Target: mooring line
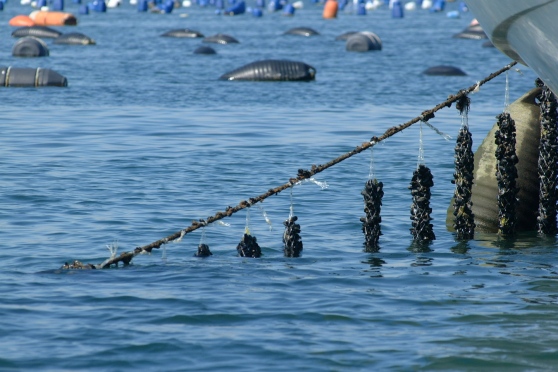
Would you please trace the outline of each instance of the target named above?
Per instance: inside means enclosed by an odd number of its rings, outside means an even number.
[[[294,186],[298,182],[308,179],[321,172],[353,156],[400,132],[418,122],[427,121],[434,118],[434,113],[446,107],[451,107],[452,103],[457,101],[471,92],[478,90],[479,87],[515,66],[518,62],[514,61],[499,70],[489,75],[468,88],[461,90],[455,95],[450,95],[448,99],[429,110],[423,111],[421,115],[412,119],[407,122],[397,126],[392,127],[385,131],[383,135],[379,137],[373,136],[371,140],[340,156],[323,165],[312,165],[310,170],[299,169],[296,177],[290,178],[288,182],[275,188],[271,189],[260,195],[247,200],[243,200],[237,205],[233,207],[228,206],[224,212],[220,211],[205,220],[201,219],[197,221],[193,221],[190,226],[164,238],[156,241],[144,246],[137,247],[131,252],[125,252],[113,258],[102,263],[98,268],[103,268],[122,262],[127,266],[135,256],[141,254],[150,253],[154,248],[158,249],[163,245],[181,238],[185,235],[209,224],[230,216],[240,211]]]

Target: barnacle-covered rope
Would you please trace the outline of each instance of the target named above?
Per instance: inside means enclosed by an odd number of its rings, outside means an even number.
[[[517,62],[513,61],[499,70],[494,72],[468,88],[461,90],[456,95],[451,95],[444,101],[430,109],[422,112],[422,114],[400,125],[389,128],[384,134],[379,137],[374,136],[368,141],[350,151],[336,158],[325,164],[319,165],[312,165],[310,170],[299,169],[296,177],[290,178],[287,183],[271,189],[261,195],[242,201],[237,205],[233,207],[229,206],[224,211],[220,211],[204,220],[193,221],[191,225],[168,236],[141,247],[136,248],[130,252],[125,252],[98,265],[98,268],[104,268],[121,262],[128,265],[134,256],[141,254],[150,253],[153,249],[157,249],[166,244],[182,238],[183,236],[209,224],[230,216],[236,213],[283,191],[291,187],[297,183],[311,178],[315,175],[361,152],[374,146],[378,143],[400,132],[418,122],[427,121],[433,118],[436,112],[446,107],[451,107],[452,104],[468,94],[479,89],[479,87],[515,66]]]

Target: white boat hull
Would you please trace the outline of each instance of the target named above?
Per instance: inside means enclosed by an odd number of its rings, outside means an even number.
[[[558,94],[558,0],[466,0],[468,6],[483,28],[489,38],[496,47],[511,58],[530,67],[554,92]]]

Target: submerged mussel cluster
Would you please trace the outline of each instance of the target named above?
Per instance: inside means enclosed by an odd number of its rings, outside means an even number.
[[[431,192],[430,188],[434,185],[433,181],[433,177],[429,168],[422,164],[414,171],[410,187],[412,197],[411,214],[412,226],[410,229],[411,234],[414,238],[414,240],[419,242],[435,240],[435,235],[433,231],[433,225],[429,222],[433,219],[429,216],[432,212],[430,205]]]
[[[378,244],[381,233],[381,217],[380,215],[382,203],[382,199],[384,194],[383,189],[383,183],[378,181],[377,179],[372,179],[367,181],[364,188],[361,193],[363,195],[365,216],[360,218],[362,225],[362,230],[365,237],[364,248],[366,252],[375,252],[379,250],[379,246]]]
[[[256,238],[249,234],[245,233],[241,241],[237,246],[237,250],[238,254],[242,257],[248,257],[257,258],[261,257],[261,249],[257,242]]]
[[[495,133],[495,142],[497,146],[495,153],[497,163],[496,170],[496,177],[498,185],[498,233],[501,235],[513,235],[516,230],[517,217],[516,214],[517,194],[519,190],[516,185],[516,181],[518,174],[516,164],[519,162],[516,154],[516,132],[515,123],[508,112],[503,112],[497,116],[498,121],[497,124],[499,129]]]
[[[538,173],[540,182],[539,197],[539,204],[537,220],[537,226],[538,232],[542,234],[555,235],[557,231],[556,219],[557,213],[556,205],[557,201],[557,174],[558,156],[557,141],[558,137],[557,118],[557,104],[556,97],[548,87],[538,80],[537,85],[543,87],[541,94],[538,97],[541,113],[540,119],[541,131],[541,136],[539,146]]]
[[[296,223],[298,218],[296,216],[292,216],[283,222],[285,226],[285,230],[283,235],[284,251],[284,257],[299,257],[303,249],[303,245],[300,236],[301,229],[299,224]]]
[[[454,219],[453,228],[455,229],[457,239],[472,239],[474,236],[475,225],[474,220],[474,215],[472,211],[472,193],[474,165],[474,154],[472,150],[473,141],[468,125],[464,124],[461,128],[457,137],[455,149],[455,167],[454,178],[451,182],[455,185],[453,210]],[[467,117],[470,102],[468,97],[464,96],[455,104],[463,117]]]

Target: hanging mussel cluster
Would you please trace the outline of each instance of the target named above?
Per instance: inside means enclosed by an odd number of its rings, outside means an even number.
[[[242,257],[248,257],[257,258],[261,257],[261,249],[257,242],[257,239],[251,235],[245,232],[242,239],[237,246],[237,250],[238,254]]]
[[[378,179],[371,179],[366,182],[365,187],[361,193],[364,199],[364,208],[365,216],[360,218],[362,225],[362,230],[365,237],[364,248],[366,252],[375,252],[379,250],[379,246],[378,244],[381,233],[381,217],[380,215],[382,203],[382,199],[384,194],[383,189],[383,183],[376,180]]]
[[[303,246],[300,235],[301,230],[300,225],[295,222],[299,219],[295,216],[291,216],[286,220],[282,223],[285,225],[285,230],[283,235],[284,251],[284,257],[299,257],[303,249]]]
[[[434,184],[432,175],[430,169],[423,164],[420,164],[414,172],[409,188],[411,191],[412,198],[411,213],[412,227],[410,231],[413,236],[415,241],[423,242],[433,240],[435,240],[435,235],[433,231],[433,225],[429,222],[433,219],[429,216],[432,212],[430,205],[431,192],[430,189]]]
[[[212,253],[210,250],[208,245],[203,243],[202,243],[200,244],[199,244],[195,257],[207,257],[212,255]]]
[[[474,155],[472,149],[473,142],[472,137],[467,121],[467,117],[470,105],[470,100],[465,94],[460,100],[456,102],[456,108],[459,110],[463,120],[463,124],[457,137],[455,151],[455,169],[454,178],[451,182],[455,184],[454,199],[454,222],[453,226],[456,232],[457,239],[472,239],[474,236],[475,225],[474,220],[474,215],[472,211],[472,194],[474,163]]]
[[[498,185],[498,214],[499,224],[498,233],[501,235],[513,235],[515,232],[517,219],[516,212],[517,194],[519,190],[516,186],[516,180],[518,176],[516,165],[518,161],[515,148],[516,142],[516,134],[515,123],[508,112],[503,112],[497,116],[498,121],[497,124],[499,129],[495,133],[495,143],[497,146],[495,153],[497,162],[496,171],[496,177]]]
[[[540,119],[541,129],[541,135],[539,147],[538,172],[540,182],[538,215],[537,220],[537,229],[540,234],[555,235],[557,232],[556,218],[557,214],[556,206],[557,200],[557,174],[558,156],[557,141],[558,137],[557,118],[557,104],[556,97],[548,87],[539,79],[537,79],[537,85],[543,88],[541,93],[538,97],[541,113]]]

